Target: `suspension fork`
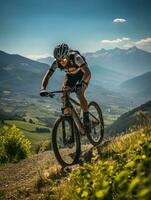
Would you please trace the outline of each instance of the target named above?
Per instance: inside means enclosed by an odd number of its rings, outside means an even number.
[[[71,138],[67,138],[66,128],[65,121],[67,120],[63,120],[62,123],[62,128],[63,140],[64,145],[65,144],[69,142],[68,139],[70,139],[71,142],[74,142],[74,134],[76,134],[75,131],[74,126],[76,126],[76,125],[73,119],[72,115],[66,116],[64,114],[64,109],[66,108],[62,108],[62,116],[66,117],[64,118],[68,120],[69,125],[71,129],[70,130],[71,132],[70,137]],[[67,107],[71,109],[70,103],[69,105],[68,103]]]
[[[66,144],[67,142],[66,133],[65,124],[65,120],[63,120],[62,123],[62,129],[63,139],[63,143]],[[62,110],[62,114],[64,117],[64,110],[67,106],[68,108],[68,96],[66,92],[65,96],[65,100],[63,104],[63,106],[61,110]]]
[[[74,137],[76,133],[75,130],[76,130],[74,126],[76,126],[76,124],[75,124],[73,119],[72,116],[68,116],[70,117],[67,117],[69,124],[69,125],[71,128],[71,134],[69,136],[71,137],[67,138],[66,128],[65,125],[65,121],[66,120],[62,121],[62,127],[63,141],[64,144],[68,143],[70,139],[71,144],[72,143],[74,143],[74,141],[75,137]]]

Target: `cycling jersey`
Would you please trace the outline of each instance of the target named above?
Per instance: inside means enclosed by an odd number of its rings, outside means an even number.
[[[77,74],[84,65],[87,65],[85,58],[77,51],[71,50],[69,51],[68,60],[69,60],[67,65],[65,67],[63,66],[56,60],[53,62],[50,68],[51,71],[55,71],[57,67],[58,68],[59,68],[64,71],[68,74]]]
[[[54,61],[49,69],[45,75],[42,81],[41,87],[42,89],[46,89],[48,82],[49,79],[54,71],[58,68],[59,68],[64,71],[65,71],[66,74],[65,79],[67,80],[65,85],[69,86],[70,87],[74,87],[75,85],[78,81],[82,81],[84,76],[84,73],[82,68],[83,66],[87,66],[87,63],[85,59],[79,52],[74,50],[70,50],[69,52],[68,59],[67,57],[68,62],[66,66],[65,67],[60,64],[57,60]],[[90,78],[90,75],[88,75],[87,80],[85,81],[87,84]],[[51,72],[52,70],[52,74]],[[88,73],[90,74],[90,72]]]

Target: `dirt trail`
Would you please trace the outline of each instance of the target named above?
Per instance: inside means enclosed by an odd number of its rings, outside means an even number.
[[[12,200],[21,199],[35,199],[30,197],[28,198],[22,197],[24,198],[18,198],[18,196],[22,196],[23,191],[28,191],[27,193],[30,193],[32,187],[33,189],[36,182],[36,181],[39,177],[39,172],[48,169],[49,169],[50,172],[52,167],[53,170],[60,167],[57,162],[55,157],[52,151],[45,151],[47,152],[40,153],[35,155],[30,158],[28,158],[19,162],[15,164],[11,164],[4,166],[0,167],[0,200],[3,199],[14,199]],[[87,161],[91,158],[92,150],[90,146],[88,147],[83,147],[81,158],[83,161]],[[30,196],[29,194],[27,195]]]
[[[57,162],[52,152],[48,151],[43,153],[37,154],[35,155],[30,158],[20,161],[19,163],[7,165],[0,168],[0,192],[3,193],[14,193],[24,187],[26,187],[30,186],[32,181],[38,177],[38,171],[42,169],[45,169],[52,166],[57,164]]]

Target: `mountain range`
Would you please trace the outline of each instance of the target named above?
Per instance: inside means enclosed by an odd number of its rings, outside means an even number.
[[[86,59],[93,76],[93,74],[94,74],[96,82],[104,87],[112,90],[113,89],[118,86],[123,82],[127,80],[143,74],[147,72],[151,71],[151,53],[145,51],[134,46],[134,47],[127,49],[123,49],[117,48],[111,49],[105,50],[107,49],[102,49],[95,52],[84,53],[83,55]],[[37,60],[44,63],[51,64],[53,60],[52,56],[40,59]]]
[[[151,64],[150,66],[151,60],[151,53],[138,48],[134,46],[128,49],[123,49],[117,48],[111,49],[105,50],[107,49],[102,49],[95,52],[82,53],[84,57],[85,56],[90,68],[93,66],[96,66],[103,67],[103,69],[109,69],[117,73],[117,72],[124,75],[128,78],[131,78],[135,76],[140,75],[146,72],[151,71]],[[42,58],[43,59],[38,59],[38,61],[49,64],[53,61],[53,59],[50,55],[50,57]]]
[[[129,91],[130,96],[135,97],[135,96],[140,97],[142,96],[146,98],[150,97],[149,93],[150,89],[151,78],[150,74],[151,68],[151,53],[142,50],[134,47],[127,49],[121,49],[117,48],[108,50],[102,49],[98,51],[83,54],[86,58],[92,74],[91,83],[89,87],[89,91],[93,91],[98,96],[105,94],[111,95],[115,92],[116,93],[120,93],[124,96],[128,94],[126,91]],[[36,61],[31,60],[22,56],[14,54],[10,54],[0,51],[0,89],[3,90],[22,91],[25,93],[39,93],[40,85],[42,79],[44,75],[50,66],[51,62],[53,62],[53,58],[51,57]],[[49,85],[52,89],[59,89],[62,82],[64,78],[64,74],[60,70],[56,70],[55,75],[51,77]],[[116,90],[118,86],[120,86],[120,90]],[[49,65],[43,62],[49,62]]]
[[[123,74],[128,76],[129,78],[132,77],[139,75],[140,75],[146,72],[151,71],[151,53],[145,51],[136,47],[133,47],[128,49],[124,49],[116,48],[107,50],[103,49],[100,50],[93,53],[85,53],[84,55],[90,65],[99,65],[108,69],[111,69],[115,71]]]

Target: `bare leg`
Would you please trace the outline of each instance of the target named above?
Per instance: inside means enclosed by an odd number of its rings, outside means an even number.
[[[86,88],[81,88],[81,89],[77,91],[77,96],[80,102],[81,107],[83,110],[83,122],[86,129],[86,131],[90,132],[91,131],[91,127],[89,117],[88,107],[88,103],[84,95],[84,92]]]
[[[88,112],[88,103],[84,95],[84,92],[86,88],[81,88],[81,89],[77,91],[77,96],[80,102],[81,107],[83,110],[83,112]]]
[[[64,108],[64,114],[70,114],[70,109],[67,107],[66,102],[66,93],[62,93],[61,98],[62,108]],[[62,90],[67,90],[71,88],[67,86],[66,87],[66,82],[67,80],[65,77],[65,81],[64,79],[62,86]],[[68,92],[67,94],[69,97],[70,93],[70,92]]]
[[[62,90],[67,90],[71,88],[67,86],[66,85],[67,81],[67,77],[66,76],[62,84]],[[66,105],[65,106],[66,102],[66,97],[65,93],[62,93],[61,98],[62,107],[65,107]],[[70,94],[70,92],[68,92],[68,97]]]

